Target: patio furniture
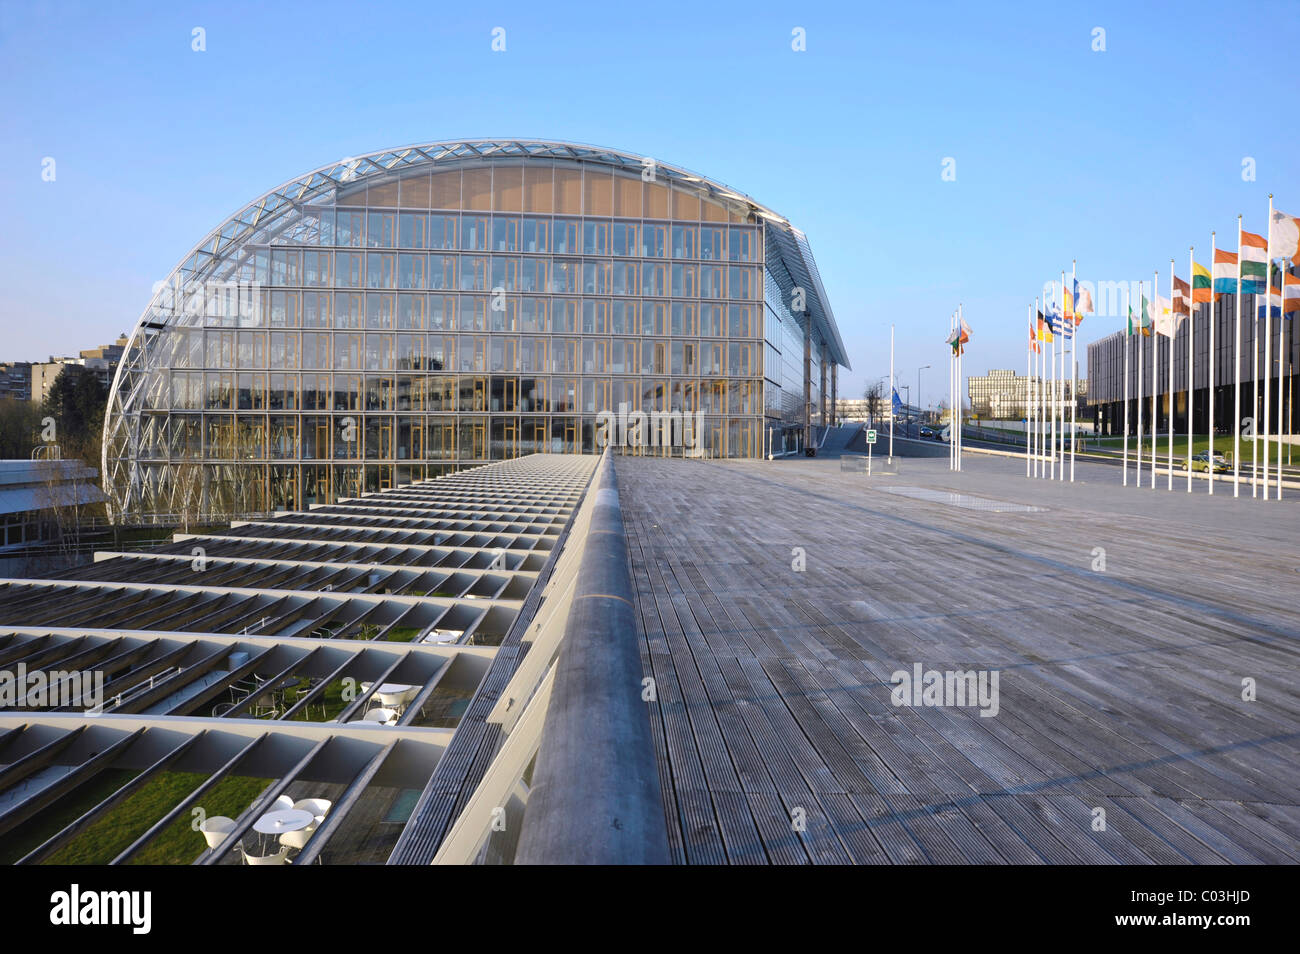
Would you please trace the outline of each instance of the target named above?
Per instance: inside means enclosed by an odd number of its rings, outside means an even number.
[[[282,845],[277,852],[263,856],[250,855],[246,852],[243,853],[243,859],[245,864],[252,865],[282,865],[289,864],[288,854],[289,848]]]
[[[396,710],[399,714],[403,711],[405,704],[411,701],[418,694],[420,686],[401,684],[387,683],[379,686],[376,690],[373,697],[379,701],[383,707]]]
[[[235,827],[234,820],[226,816],[211,816],[206,818],[200,826],[200,832],[203,836],[209,849],[214,849],[224,841],[226,837]]]
[[[386,708],[376,708],[368,710],[357,722],[372,723],[386,725],[395,725],[399,714],[394,710]]]
[[[294,803],[294,809],[311,812],[314,817],[316,825],[320,824],[332,806],[332,801],[322,798],[303,798]]]

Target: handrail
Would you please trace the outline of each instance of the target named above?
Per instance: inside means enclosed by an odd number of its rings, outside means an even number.
[[[664,813],[646,703],[642,701],[642,668],[627,545],[612,458],[607,449],[599,465],[598,482],[574,594],[554,672],[554,679],[515,859],[520,864],[666,864],[670,861]]]

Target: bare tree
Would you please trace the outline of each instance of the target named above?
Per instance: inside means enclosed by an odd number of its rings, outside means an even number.
[[[863,396],[866,403],[869,427],[874,426],[876,416],[880,413],[884,395],[884,388],[882,383],[878,380],[866,386]]]

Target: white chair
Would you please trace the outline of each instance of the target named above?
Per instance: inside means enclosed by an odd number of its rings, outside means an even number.
[[[234,819],[224,816],[212,816],[205,819],[200,827],[200,831],[204,838],[209,849],[214,849],[224,841],[226,837],[235,827]]]
[[[302,850],[315,831],[315,825],[296,831],[288,832],[279,836],[279,843],[287,849]]]
[[[287,795],[282,794],[277,797],[275,801],[268,810],[268,814],[273,811],[291,810],[294,806],[294,800]]]
[[[368,710],[358,721],[363,722],[375,723],[385,725],[394,725],[398,719],[398,714],[395,710],[386,708],[376,708]]]
[[[332,806],[332,801],[321,798],[305,798],[294,803],[294,809],[307,811],[313,814],[316,820],[316,825],[320,824]]]
[[[279,850],[272,854],[264,856],[258,856],[250,855],[245,852],[243,855],[244,863],[250,865],[282,865],[289,864],[288,854],[289,848],[283,845]]]

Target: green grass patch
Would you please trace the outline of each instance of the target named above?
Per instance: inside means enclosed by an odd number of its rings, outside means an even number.
[[[1099,451],[1122,456],[1124,443],[1123,436],[1102,438],[1094,438],[1080,444],[1080,452]],[[1265,458],[1263,445],[1244,439],[1240,443],[1242,464],[1247,464],[1255,460],[1262,464]],[[1214,449],[1231,463],[1233,447],[1233,435],[1219,435],[1214,440]],[[1185,433],[1180,436],[1176,433],[1173,440],[1174,458],[1187,457],[1187,438]],[[1192,453],[1197,454],[1210,449],[1209,435],[1193,435]],[[1169,442],[1167,435],[1162,433],[1156,440],[1156,453],[1158,458],[1168,456]],[[1269,459],[1274,462],[1278,461],[1280,449],[1282,462],[1286,463],[1286,447],[1279,448],[1275,442],[1269,446]],[[1144,457],[1149,458],[1151,451],[1151,440],[1149,434],[1144,434],[1142,445]],[[1129,454],[1135,454],[1138,444],[1135,436],[1131,435],[1129,439]],[[1300,451],[1293,450],[1293,459],[1300,458]]]
[[[100,865],[107,864],[209,777],[201,773],[162,771],[45,860],[44,864],[61,865]],[[204,799],[204,807],[209,815],[224,814],[211,799]],[[200,835],[189,830],[189,815],[184,818],[184,832],[200,840],[199,851],[203,848]],[[166,834],[165,830],[143,850],[153,855],[153,845]],[[258,791],[267,784],[267,780],[258,780]],[[194,850],[185,861],[192,860],[199,852]]]
[[[313,722],[328,721],[335,718],[349,705],[351,700],[344,699],[343,694],[345,686],[343,679],[338,679],[329,684],[322,693],[315,697],[308,706],[294,714],[292,721],[309,721]],[[285,696],[287,703],[290,707],[309,692],[313,688],[305,683],[303,685],[286,691]]]
[[[47,806],[27,821],[0,838],[0,864],[11,865],[44,843],[95,806],[109,797],[138,775],[135,771],[108,769],[98,774]]]
[[[177,865],[190,864],[208,849],[203,835],[193,829],[194,815],[187,811],[145,845],[129,863],[136,865]],[[243,776],[230,776],[221,781],[199,799],[198,807],[202,807],[207,817],[222,816],[237,818],[271,783],[270,779]]]

